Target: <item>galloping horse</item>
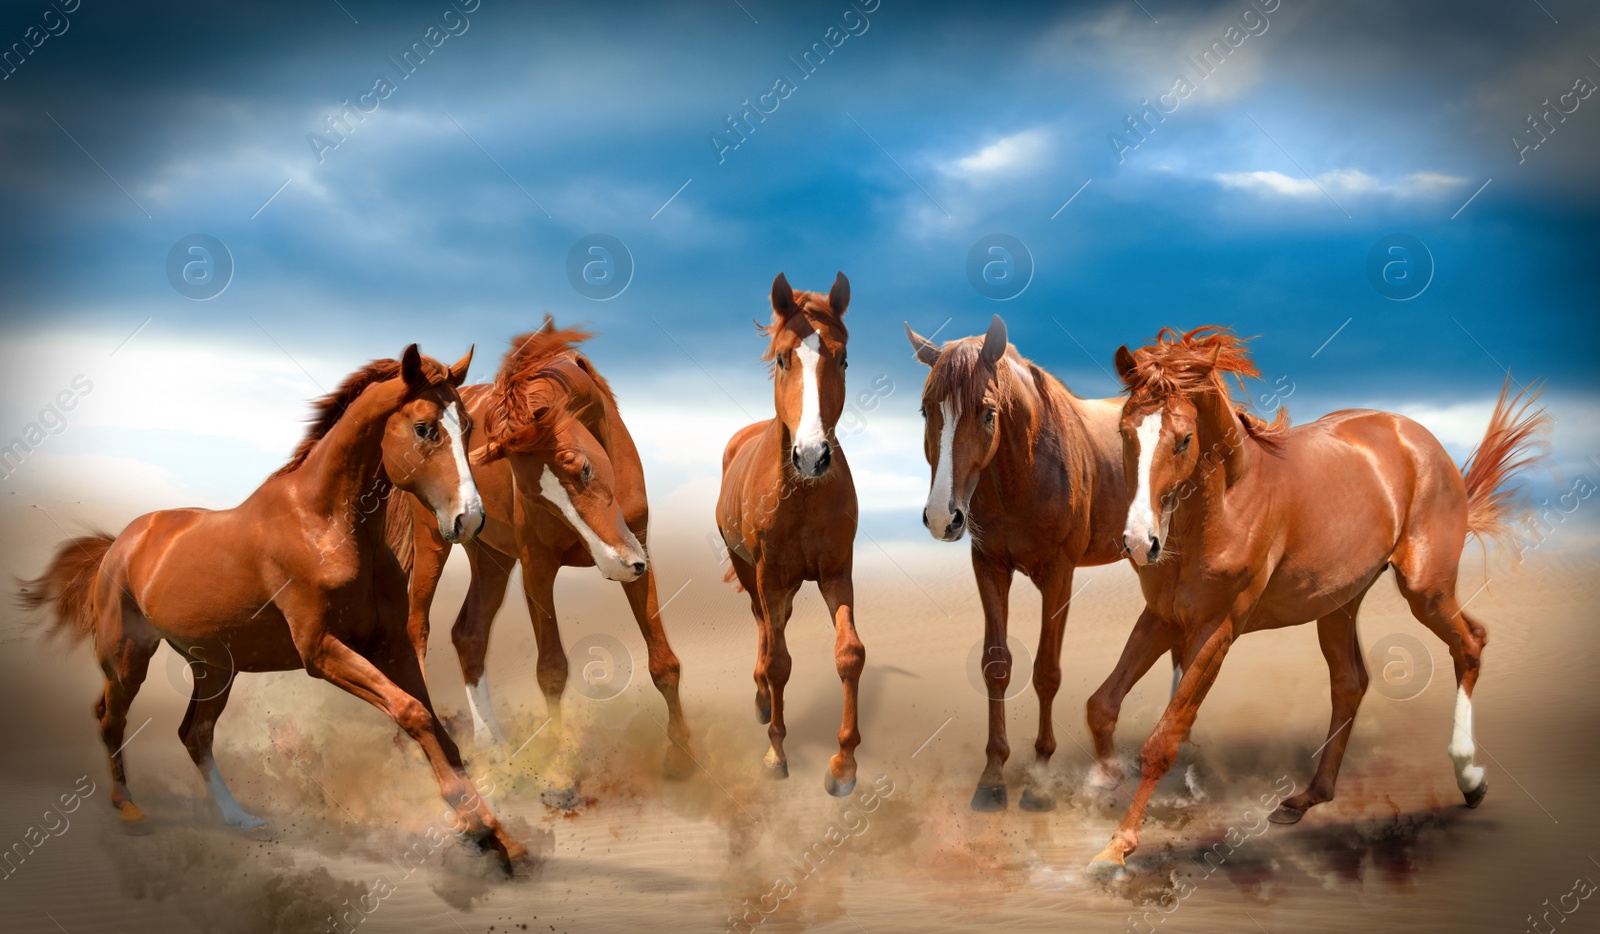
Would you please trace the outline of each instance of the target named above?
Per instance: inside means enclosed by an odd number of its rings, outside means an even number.
[[[782,272],[775,278],[772,289],[773,318],[763,332],[771,338],[763,359],[773,360],[775,418],[749,425],[730,438],[723,456],[723,477],[716,519],[738,582],[747,593],[758,625],[758,656],[754,674],[758,717],[769,726],[770,747],[764,760],[773,777],[787,778],[783,692],[792,669],[785,634],[794,595],[805,580],[816,581],[836,629],[835,663],[845,691],[839,753],[832,758],[823,783],[830,795],[847,796],[856,785],[857,695],[866,653],[854,625],[852,567],[853,541],[857,525],[857,502],[850,470],[833,431],[844,406],[847,332],[842,320],[849,303],[849,283],[841,271],[828,294],[792,290]]]
[[[678,690],[680,665],[667,640],[659,613],[655,576],[645,553],[648,508],[642,464],[608,385],[576,345],[592,336],[582,330],[559,330],[548,315],[541,330],[514,338],[493,386],[466,386],[461,394],[468,415],[484,424],[489,443],[474,458],[474,472],[487,515],[483,531],[465,547],[472,571],[469,590],[451,633],[467,687],[477,744],[488,747],[504,743],[486,681],[486,656],[492,622],[505,596],[512,567],[521,561],[523,589],[538,645],[537,676],[551,718],[558,726],[569,667],[554,612],[553,585],[560,567],[598,567],[606,578],[620,582],[647,645],[649,671],[668,708],[667,774],[681,777],[693,766]],[[409,631],[419,662],[427,652],[430,607],[451,545],[426,518],[426,509],[415,496],[391,500],[390,521],[400,533],[390,538],[411,574]]]
[[[1355,630],[1359,602],[1387,566],[1415,617],[1449,646],[1458,685],[1449,754],[1467,807],[1478,807],[1488,790],[1482,768],[1474,764],[1471,699],[1487,634],[1456,599],[1458,567],[1466,536],[1505,536],[1513,514],[1506,481],[1538,458],[1538,437],[1550,421],[1526,390],[1512,399],[1504,386],[1482,443],[1460,471],[1431,432],[1404,416],[1371,410],[1343,410],[1290,430],[1284,412],[1268,424],[1233,403],[1224,375],[1259,376],[1239,337],[1212,325],[1181,334],[1165,328],[1153,343],[1133,353],[1119,347],[1115,363],[1129,393],[1121,417],[1122,450],[1131,496],[1122,540],[1137,567],[1147,604],[1114,671],[1087,706],[1101,770],[1113,776],[1119,771],[1111,741],[1117,712],[1128,689],[1162,653],[1176,647],[1183,655],[1183,675],[1160,721],[1141,751],[1141,781],[1123,822],[1089,868],[1114,871],[1136,847],[1144,810],[1158,780],[1167,771],[1233,641],[1245,633],[1315,621],[1330,676],[1332,708],[1328,737],[1312,783],[1269,815],[1277,823],[1295,823],[1309,807],[1330,800],[1356,712],[1369,681]]]
[[[1002,769],[1009,755],[1004,704],[1013,661],[1007,644],[1008,598],[1014,572],[1020,570],[1038,586],[1043,600],[1040,642],[1032,677],[1041,707],[1034,765],[1019,803],[1027,810],[1051,810],[1055,803],[1046,778],[1047,763],[1056,748],[1051,707],[1061,681],[1060,656],[1075,567],[1111,564],[1123,556],[1118,542],[1127,504],[1117,429],[1116,401],[1076,398],[1059,380],[1024,358],[1008,344],[1005,323],[995,315],[985,336],[949,341],[941,348],[905,327],[918,360],[931,368],[922,393],[926,455],[933,477],[922,521],[937,540],[955,542],[972,529],[971,559],[985,618],[984,678],[989,696],[987,762],[970,805],[977,811],[996,811],[1008,806]]]
[[[227,824],[249,829],[265,823],[241,809],[222,778],[212,754],[213,729],[227,701],[235,672],[303,669],[380,708],[421,746],[462,831],[495,848],[507,861],[525,855],[474,791],[455,744],[434,714],[421,668],[406,638],[405,575],[384,544],[383,521],[365,521],[395,485],[426,502],[444,536],[469,540],[483,524],[483,512],[465,456],[468,426],[456,389],[465,378],[472,352],[449,368],[419,354],[413,343],[398,360],[375,360],[316,403],[310,430],[290,460],[240,505],[230,510],[172,509],[136,518],[119,536],[91,535],[64,543],[43,577],[25,583],[20,598],[27,608],[54,608],[54,626],[79,640],[93,639],[106,683],[96,709],[114,780],[112,803],[127,822],[144,818],[128,791],[122,751],[127,714],[160,641],[166,640],[195,670],[193,697],[178,732]]]

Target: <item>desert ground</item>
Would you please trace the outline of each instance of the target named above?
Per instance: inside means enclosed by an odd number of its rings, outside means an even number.
[[[869,653],[861,687],[860,785],[850,799],[828,798],[820,780],[836,742],[841,696],[822,599],[808,585],[788,629],[795,670],[788,690],[790,779],[769,781],[760,762],[767,741],[753,709],[754,628],[746,597],[725,584],[707,539],[710,509],[656,510],[651,547],[699,765],[686,781],[663,778],[665,709],[644,668],[643,646],[619,587],[582,568],[563,571],[556,594],[567,646],[607,634],[626,647],[622,658],[577,654],[566,700],[564,729],[539,731],[547,716],[534,676],[535,648],[519,592],[511,594],[495,628],[488,667],[509,749],[475,750],[449,627],[466,587],[465,558],[454,554],[436,602],[428,680],[492,806],[535,854],[510,876],[453,838],[438,846],[445,811],[419,751],[373,708],[299,672],[242,676],[217,730],[217,755],[238,799],[269,825],[247,833],[224,827],[175,734],[188,694],[184,670],[163,647],[129,719],[129,783],[148,820],[124,826],[109,805],[109,773],[90,708],[100,683],[90,651],[47,641],[40,620],[0,609],[0,844],[46,839],[0,883],[0,919],[10,932],[189,931],[537,932],[762,930],[852,932],[1009,930],[1168,931],[1523,931],[1547,914],[1537,930],[1600,930],[1600,905],[1572,894],[1600,876],[1600,819],[1594,810],[1600,633],[1593,610],[1600,553],[1583,534],[1554,534],[1518,562],[1468,548],[1459,589],[1491,633],[1475,703],[1478,750],[1492,789],[1480,810],[1464,809],[1446,756],[1454,689],[1447,649],[1410,617],[1392,585],[1381,581],[1364,604],[1361,631],[1374,681],[1356,723],[1336,798],[1291,827],[1264,824],[1262,797],[1309,781],[1328,726],[1328,684],[1312,626],[1249,636],[1234,647],[1123,878],[1097,882],[1082,871],[1113,830],[1126,796],[1089,790],[1084,700],[1109,672],[1142,600],[1129,565],[1081,570],[1068,624],[1051,777],[1060,790],[1054,813],[1025,813],[1016,804],[1031,757],[1038,703],[1026,677],[1039,627],[1039,594],[1020,576],[1012,592],[1013,634],[1022,646],[1009,709],[1011,809],[980,815],[967,806],[984,757],[984,697],[976,679],[981,622],[965,544],[857,539],[858,624]],[[4,497],[0,571],[34,575],[66,532],[94,526],[117,529],[152,504]],[[1165,702],[1170,681],[1163,662],[1129,696],[1117,737],[1128,768]],[[571,813],[546,808],[539,793],[565,771],[578,776],[586,804]]]

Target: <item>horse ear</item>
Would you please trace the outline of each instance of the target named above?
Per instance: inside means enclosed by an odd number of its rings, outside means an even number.
[[[774,310],[780,316],[786,318],[799,310],[794,298],[793,291],[786,279],[784,273],[780,272],[774,280],[772,288],[771,299]]]
[[[547,311],[544,316],[544,320],[540,331],[546,333],[553,332],[556,328],[553,315]]]
[[[413,343],[407,346],[401,355],[401,375],[410,391],[417,391],[426,387],[428,381],[424,373],[420,354],[417,344]]]
[[[829,304],[836,315],[844,315],[848,307],[850,299],[850,284],[845,275],[841,271],[836,274],[836,279],[829,293]]]
[[[475,345],[472,345],[463,357],[450,367],[449,380],[453,387],[459,388],[464,382],[474,355]]]
[[[916,359],[931,368],[935,365],[940,354],[940,349],[930,341],[912,330],[907,322],[904,329],[913,348]]]
[[[980,355],[980,359],[991,367],[995,367],[1006,351],[1008,342],[1006,326],[1000,316],[996,313],[993,317],[985,336]]]
[[[1133,354],[1129,350],[1126,345],[1121,345],[1114,354],[1115,365],[1119,376],[1125,385],[1132,385],[1136,375],[1137,367]]]

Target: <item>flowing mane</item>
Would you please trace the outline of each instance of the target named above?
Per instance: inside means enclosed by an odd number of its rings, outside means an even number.
[[[1246,404],[1234,399],[1223,374],[1233,374],[1242,391],[1244,378],[1259,378],[1260,374],[1244,347],[1249,339],[1239,337],[1224,326],[1203,326],[1184,333],[1168,328],[1160,329],[1153,343],[1133,351],[1135,366],[1132,375],[1123,379],[1131,399],[1143,403],[1153,403],[1175,396],[1184,398],[1214,392],[1231,405],[1248,435],[1270,449],[1280,447],[1290,426],[1286,409],[1280,409],[1275,419],[1270,423],[1250,412]]]
[[[484,425],[490,448],[489,457],[501,456],[508,448],[529,453],[553,448],[561,431],[582,415],[582,410],[568,407],[553,408],[535,402],[531,390],[534,383],[544,380],[553,381],[569,395],[575,390],[571,376],[558,365],[571,360],[587,374],[607,400],[614,401],[614,396],[608,384],[576,347],[594,334],[579,328],[556,328],[552,315],[546,314],[541,330],[515,336],[497,374]]]
[[[376,359],[345,378],[334,391],[313,401],[307,433],[286,463],[269,476],[278,477],[295,471],[306,461],[319,441],[331,431],[351,404],[371,385],[399,377],[401,369],[400,361],[393,359]],[[449,368],[427,357],[422,357],[423,367],[431,385],[449,379]]]

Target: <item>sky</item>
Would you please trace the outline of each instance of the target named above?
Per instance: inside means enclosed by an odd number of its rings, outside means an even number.
[[[850,399],[842,436],[862,495],[864,527],[883,540],[926,538],[917,519],[928,481],[917,408],[922,377],[901,323],[942,340],[980,332],[998,312],[1019,349],[1085,396],[1113,396],[1112,352],[1170,327],[1227,324],[1250,336],[1264,379],[1248,388],[1258,407],[1285,402],[1297,423],[1351,405],[1399,410],[1424,421],[1459,459],[1476,443],[1503,380],[1544,380],[1556,427],[1551,471],[1532,480],[1536,495],[1556,496],[1581,475],[1600,479],[1594,325],[1600,272],[1600,8],[1578,0],[1404,3],[1317,0],[980,5],[879,1],[513,4],[498,0],[246,2],[207,6],[6,0],[0,21],[0,271],[0,441],[42,424],[45,437],[0,487],[23,497],[112,483],[147,508],[237,503],[290,453],[310,401],[363,362],[416,343],[446,361],[477,345],[472,380],[490,379],[511,335],[536,327],[545,312],[599,332],[586,350],[613,383],[642,450],[654,503],[710,523],[722,444],[735,429],[772,411],[754,319],[767,319],[772,276],[824,292],[841,269],[852,281]]]

